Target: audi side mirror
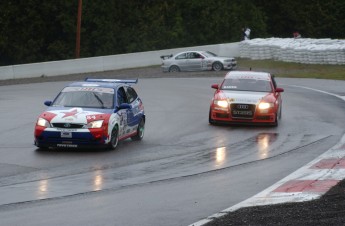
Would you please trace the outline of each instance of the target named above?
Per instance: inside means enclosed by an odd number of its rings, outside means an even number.
[[[213,84],[211,87],[214,89],[219,89],[219,85],[217,84]]]

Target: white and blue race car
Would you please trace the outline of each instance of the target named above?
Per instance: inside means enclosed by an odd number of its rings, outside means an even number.
[[[61,148],[75,148],[106,147],[112,149],[116,148],[119,141],[129,138],[133,140],[140,140],[144,137],[145,118],[144,107],[142,101],[135,90],[131,85],[137,83],[138,80],[92,79],[86,79],[85,81],[75,82],[70,84],[61,90],[61,91],[53,101],[45,101],[44,103],[49,108],[39,116],[35,126],[34,137],[34,142],[37,147],[42,148],[54,147]]]

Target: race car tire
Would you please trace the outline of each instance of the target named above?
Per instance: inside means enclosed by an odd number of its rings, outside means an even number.
[[[49,147],[45,146],[41,146],[37,144],[36,140],[35,139],[34,143],[37,148],[38,151],[43,151],[49,149]]]
[[[212,125],[216,125],[217,124],[216,121],[211,118],[211,110],[210,108],[209,115],[209,124]]]
[[[110,149],[114,150],[117,146],[119,141],[118,132],[118,128],[119,127],[115,126],[112,131],[111,134],[111,139],[109,143],[109,145]]]
[[[180,68],[178,66],[174,65],[169,68],[169,72],[180,72]]]
[[[221,71],[223,68],[223,64],[219,62],[214,62],[212,66],[212,69],[215,71]]]
[[[279,120],[278,117],[279,119],[278,113],[279,115],[278,111],[276,114],[274,123],[273,124],[272,123],[273,127],[277,127],[279,123],[278,120]]]
[[[133,140],[136,141],[142,140],[144,136],[145,124],[145,120],[142,118],[138,126],[136,135],[130,138]]]
[[[49,149],[49,147],[43,147],[37,146],[37,149],[35,150],[40,151],[45,151]]]
[[[280,107],[276,114],[275,121],[273,124],[274,127],[277,127],[279,124],[279,120],[281,120],[282,116],[282,106],[280,106]]]

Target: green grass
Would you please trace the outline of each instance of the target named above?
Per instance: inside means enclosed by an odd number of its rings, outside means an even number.
[[[277,61],[269,60],[254,60],[241,58],[237,58],[238,63],[238,67],[241,69],[251,68],[255,71],[266,71],[271,73],[278,77],[303,78],[333,79],[336,80],[345,80],[345,65],[326,65],[306,64],[294,63]]]

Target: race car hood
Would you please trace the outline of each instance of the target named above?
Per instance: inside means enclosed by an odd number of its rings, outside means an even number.
[[[261,92],[250,92],[240,91],[242,92],[235,91],[237,92],[231,91],[226,91],[222,90],[215,94],[215,99],[226,99],[230,102],[235,103],[257,104],[258,103],[262,100],[264,99],[268,101],[270,100],[271,93]]]
[[[110,116],[113,111],[112,109],[103,109],[81,108],[68,108],[54,107],[50,107],[43,113],[38,117],[44,118],[50,122],[51,123],[69,123],[82,124],[86,124],[91,121],[109,119]]]

